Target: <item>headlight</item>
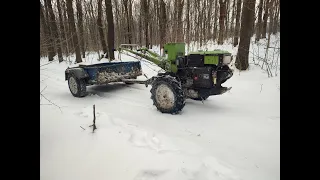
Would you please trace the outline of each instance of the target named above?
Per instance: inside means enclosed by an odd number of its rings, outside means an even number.
[[[231,62],[231,55],[225,55],[223,58],[223,64],[230,64]]]

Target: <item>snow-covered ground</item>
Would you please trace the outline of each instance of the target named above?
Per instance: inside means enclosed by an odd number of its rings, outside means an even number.
[[[64,80],[64,71],[70,65],[65,62],[61,63],[53,62],[40,68],[40,90],[44,96],[40,102],[41,121],[40,136],[40,172],[41,180],[276,180],[280,179],[280,72],[276,77],[268,78],[267,73],[258,66],[250,64],[250,70],[240,73],[236,71],[235,75],[224,85],[233,87],[231,91],[220,96],[209,97],[204,103],[196,101],[188,100],[185,107],[179,115],[161,114],[152,104],[149,91],[151,87],[147,87],[138,84],[128,85],[121,83],[110,84],[105,86],[94,86],[88,87],[89,95],[84,98],[74,98],[69,91],[67,81]],[[142,68],[145,74],[150,77],[160,69],[149,63],[142,61]],[[98,129],[93,133],[91,128],[94,103],[96,108],[96,124]],[[84,59],[87,63],[96,63],[97,54],[91,53]],[[236,53],[236,49],[229,45],[210,47],[226,49]],[[133,58],[123,55],[121,60],[133,60]],[[40,64],[48,63],[46,58],[40,60]]]

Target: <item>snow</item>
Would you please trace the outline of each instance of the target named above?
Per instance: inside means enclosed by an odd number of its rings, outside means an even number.
[[[266,72],[259,67],[251,64],[249,71],[239,72],[235,70],[234,76],[224,85],[233,87],[231,91],[220,96],[211,96],[204,103],[187,99],[186,105],[181,113],[177,115],[163,114],[154,107],[150,98],[150,88],[140,84],[127,85],[123,83],[116,83],[103,86],[94,86],[88,87],[89,95],[83,98],[74,98],[69,91],[67,82],[64,78],[64,72],[67,67],[73,65],[65,62],[60,64],[56,61],[40,68],[40,91],[51,103],[41,96],[40,107],[40,161],[41,165],[40,172],[41,180],[144,180],[275,180],[280,179],[280,75],[269,78]],[[143,72],[150,78],[159,68],[147,62],[141,61]],[[217,46],[211,44],[209,49],[226,49],[236,54],[236,49],[229,45]],[[84,59],[87,63],[96,63],[97,54],[91,53]],[[93,108],[94,103],[96,108],[96,123],[97,129],[92,134]],[[129,61],[134,59],[123,54],[121,60]],[[42,58],[40,64],[48,63],[46,58]],[[260,55],[265,54],[260,46]],[[108,62],[105,58],[100,62]],[[143,75],[138,79],[146,79]],[[254,45],[252,51],[257,51]]]

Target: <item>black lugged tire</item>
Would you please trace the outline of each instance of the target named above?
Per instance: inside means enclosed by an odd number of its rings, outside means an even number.
[[[190,98],[197,101],[202,101],[203,99],[203,101],[207,99],[209,96],[205,96],[205,97],[194,98]]]
[[[79,79],[73,75],[70,75],[68,78],[68,83],[69,89],[71,93],[74,97],[85,97],[87,94],[86,87],[86,83],[84,79]],[[70,86],[70,82],[72,78],[73,78],[76,84],[76,87],[77,91],[75,92],[73,92],[71,87]]]
[[[164,76],[158,78],[152,83],[152,87],[150,91],[151,93],[151,98],[153,101],[153,105],[155,105],[158,110],[163,113],[177,114],[178,113],[184,108],[185,104],[185,99],[183,91],[181,87],[181,85],[174,77],[170,76]],[[169,91],[170,89],[172,93],[174,98],[172,105],[173,103],[173,105],[169,107],[164,107],[161,102],[159,103],[157,99],[157,95],[159,95],[157,90],[161,86],[166,86]]]

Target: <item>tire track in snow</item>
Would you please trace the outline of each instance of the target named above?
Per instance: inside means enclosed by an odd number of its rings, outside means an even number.
[[[171,152],[175,153],[176,152],[181,152],[177,149],[171,148],[166,146],[167,143],[164,144],[160,137],[153,132],[151,132],[142,128],[137,125],[131,124],[129,124],[122,120],[117,120],[112,116],[108,115],[112,125],[116,126],[121,128],[121,131],[128,134],[128,142],[132,144],[134,146],[140,148],[146,148],[156,152],[159,154],[169,153]]]

